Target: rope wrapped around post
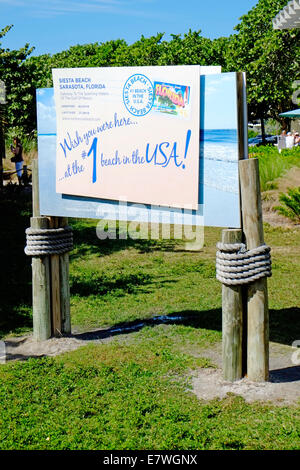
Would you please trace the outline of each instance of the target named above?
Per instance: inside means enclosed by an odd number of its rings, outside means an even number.
[[[30,227],[26,229],[26,241],[25,254],[29,256],[45,256],[57,254],[58,255],[63,254],[73,249],[73,233],[71,227],[67,226],[62,228],[52,229],[34,229]]]
[[[264,277],[269,277],[272,275],[271,268],[271,256],[270,254],[271,248],[264,244],[247,252],[245,244],[241,243],[233,244],[226,244],[218,242],[217,244],[216,263],[216,278],[222,283],[229,286],[248,284]]]

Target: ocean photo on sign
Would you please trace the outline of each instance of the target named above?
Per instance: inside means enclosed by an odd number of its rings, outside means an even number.
[[[204,93],[204,97],[201,93],[201,121],[200,152],[201,162],[200,179],[203,186],[204,218],[204,226],[240,227],[238,167],[238,146],[236,73],[225,73],[214,75],[201,76],[201,88]]]

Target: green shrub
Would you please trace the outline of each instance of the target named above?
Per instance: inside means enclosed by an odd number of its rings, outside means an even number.
[[[281,206],[276,206],[275,209],[282,215],[294,221],[300,222],[300,187],[296,188],[288,188],[288,194],[280,193],[279,201],[284,205]]]
[[[273,181],[282,176],[291,168],[295,166],[300,167],[300,147],[295,147],[292,149],[283,149],[281,153],[279,153],[277,147],[269,145],[249,149],[249,158],[259,158],[259,167],[260,177],[261,191],[265,191],[277,188]]]
[[[248,136],[249,140],[251,138],[257,137],[255,136],[259,135],[259,132],[256,131],[252,129],[248,129]]]

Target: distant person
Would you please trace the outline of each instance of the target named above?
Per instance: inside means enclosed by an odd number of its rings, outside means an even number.
[[[291,149],[294,147],[295,139],[292,133],[290,132],[288,132],[285,141],[286,139],[286,148]]]
[[[298,132],[295,132],[294,135],[294,144],[295,146],[299,146],[300,144],[300,136]]]
[[[278,139],[278,148],[280,154],[281,152],[281,150],[285,148],[286,148],[286,130],[283,130],[279,136]]]
[[[15,163],[15,167],[18,179],[19,185],[23,184],[22,183],[22,175],[23,161],[23,157],[22,152],[23,154],[23,149],[19,138],[18,137],[14,137],[13,141],[13,145],[11,145],[11,150],[14,155],[15,156],[11,158],[11,161]]]

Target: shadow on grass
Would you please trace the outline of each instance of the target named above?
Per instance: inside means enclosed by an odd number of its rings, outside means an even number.
[[[138,319],[131,322],[126,322],[118,323],[111,327],[78,333],[68,336],[79,341],[78,346],[97,341],[105,341],[117,336],[126,335],[139,331],[146,327],[153,327],[164,324],[171,325],[182,325],[201,330],[210,330],[221,331],[222,325],[222,313],[220,308],[216,309],[202,311],[194,310],[188,310],[176,312],[166,315],[162,315],[144,319]],[[298,382],[300,379],[300,366],[294,366],[270,371],[270,381],[280,383]],[[20,338],[18,339],[6,340],[7,352],[6,360],[24,360],[37,357],[35,354],[19,354],[17,347],[28,340]],[[271,315],[274,314],[284,322],[286,318],[299,314],[299,308],[276,311],[271,310]],[[290,345],[299,332],[299,325],[297,330],[294,329],[290,337],[288,331],[281,338],[280,342]],[[275,330],[271,322],[271,328],[270,341],[278,341],[278,324],[275,325]],[[42,351],[38,353],[38,357],[48,356],[47,353],[41,354]]]
[[[292,307],[290,308],[274,310],[276,309],[270,309],[269,315],[270,319],[270,341],[288,345],[291,346],[295,340],[300,340],[300,307]]]
[[[175,312],[168,315],[157,316],[147,319],[138,319],[131,322],[125,322],[116,324],[110,328],[96,330],[91,332],[87,332],[76,335],[77,339],[88,340],[104,339],[113,336],[124,334],[131,332],[138,331],[147,326],[155,326],[161,324],[175,324],[188,326],[199,329],[222,331],[222,313],[221,308],[215,309],[202,311],[198,310],[187,310]],[[300,324],[299,320],[300,312],[300,308],[295,307],[286,309],[274,310],[270,310],[270,341],[288,345],[291,346],[296,339],[300,339]]]
[[[221,319],[221,309],[214,309],[205,311],[189,310],[176,312],[166,315],[161,315],[145,319],[139,319],[129,322],[118,323],[111,327],[82,333],[76,334],[76,338],[84,341],[101,340],[118,335],[126,334],[138,331],[146,327],[153,327],[162,324],[172,325],[172,324],[188,326],[201,329],[207,329],[220,331],[222,322]]]
[[[17,187],[14,191],[9,188],[0,192],[0,207],[1,219],[0,242],[0,323],[0,336],[11,331],[19,332],[23,329],[32,326],[31,307],[32,300],[31,289],[31,259],[25,255],[24,250],[26,240],[25,229],[30,226],[31,206],[31,192],[22,190]]]
[[[166,239],[155,240],[149,239],[139,239],[125,238],[125,232],[119,229],[118,224],[117,223],[115,238],[107,238],[102,240],[97,237],[96,228],[97,222],[87,224],[76,219],[70,220],[70,224],[73,228],[74,232],[74,243],[75,249],[70,256],[74,259],[88,255],[98,254],[100,256],[109,255],[116,252],[133,247],[141,253],[144,253],[156,251],[173,251],[176,246],[176,251],[180,250],[180,246],[184,252],[185,251],[180,241],[171,239],[172,240]]]

